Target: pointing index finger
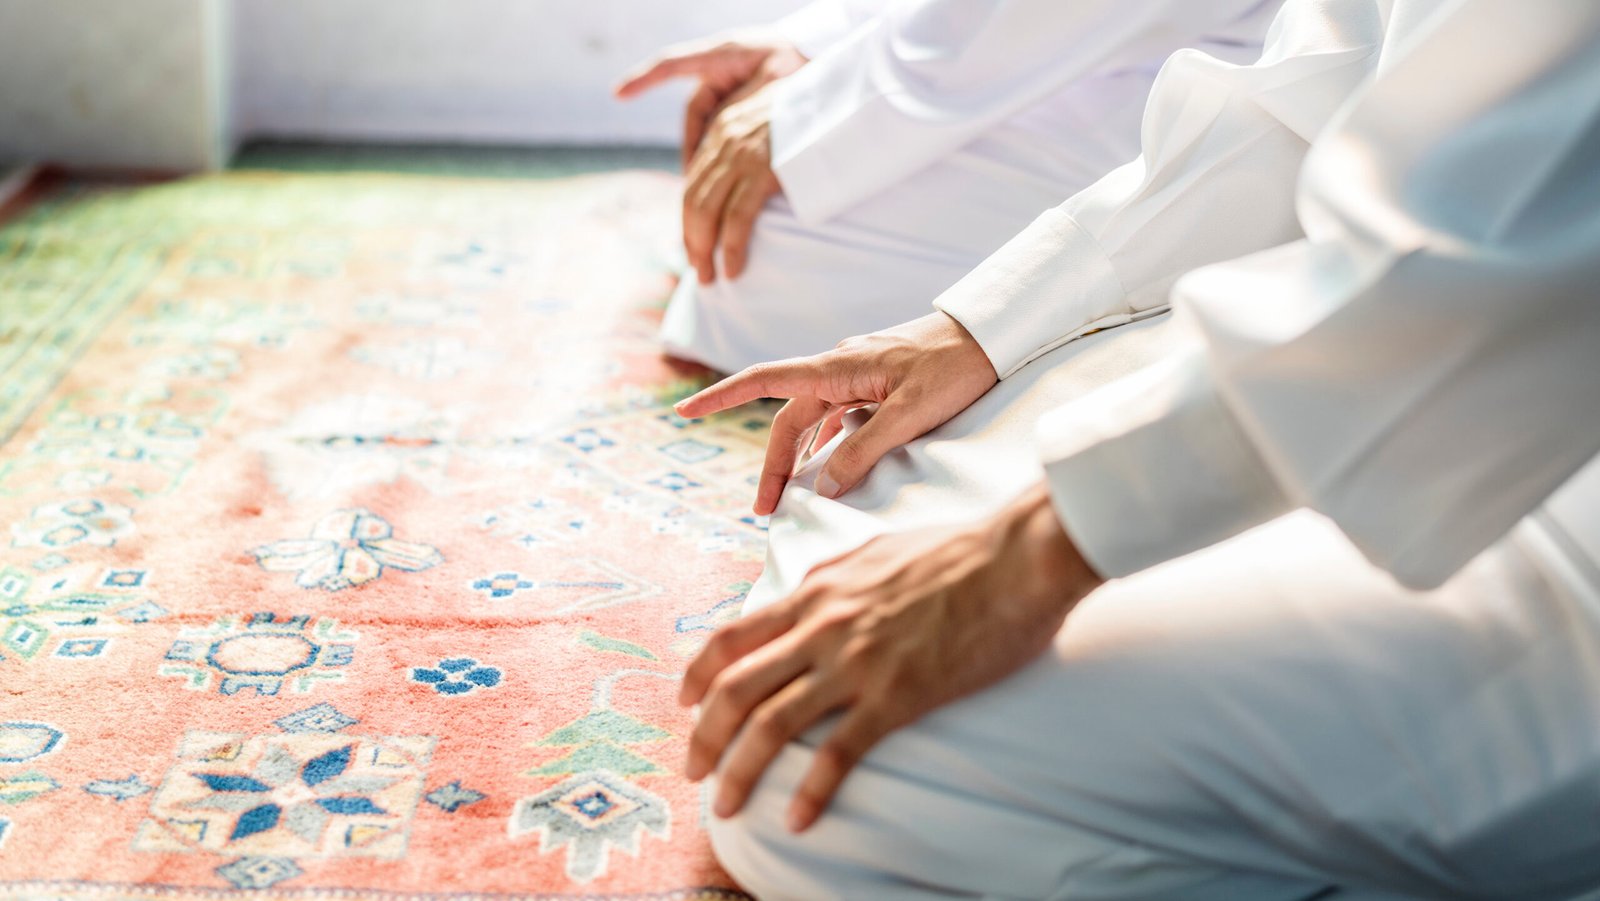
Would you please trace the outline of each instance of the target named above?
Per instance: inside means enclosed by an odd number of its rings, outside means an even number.
[[[760,398],[787,398],[816,394],[820,376],[819,365],[809,357],[771,363],[757,364],[706,388],[696,394],[677,403],[674,408],[678,414],[687,418],[697,418],[726,410]]]
[[[627,99],[674,77],[697,74],[699,62],[705,54],[695,52],[691,53],[669,53],[649,59],[631,69],[615,87],[614,92],[617,97]]]

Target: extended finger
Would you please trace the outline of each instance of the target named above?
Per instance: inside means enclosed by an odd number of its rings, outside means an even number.
[[[860,482],[883,456],[926,433],[936,424],[928,414],[911,403],[892,395],[881,404],[871,418],[848,436],[833,450],[817,479],[817,492],[825,497],[837,498]]]
[[[785,745],[847,700],[844,689],[836,683],[828,681],[811,671],[790,682],[755,709],[723,756],[717,779],[718,787],[712,811],[720,817],[732,816],[743,807],[761,776]]]
[[[691,662],[685,672],[679,695],[679,704],[689,706],[699,702],[716,676],[739,659],[786,632],[794,623],[794,606],[786,602],[780,602],[744,617],[718,629]]]
[[[698,75],[703,63],[709,55],[707,51],[677,51],[670,48],[658,55],[640,63],[628,71],[614,89],[615,96],[624,99],[631,98],[646,90],[674,77]]]
[[[735,279],[744,271],[748,256],[748,251],[756,220],[765,201],[765,195],[756,181],[746,177],[733,189],[723,213],[721,228],[721,239],[724,273],[728,279]]]
[[[703,82],[692,95],[686,107],[683,142],[681,150],[682,166],[686,173],[689,169],[691,162],[703,138],[709,123],[717,108],[717,92]]]
[[[861,704],[850,708],[830,735],[815,751],[812,762],[791,802],[787,818],[790,831],[799,832],[810,827],[825,809],[848,774],[874,744],[895,726],[880,713]]]
[[[820,396],[825,382],[823,369],[825,365],[820,355],[758,364],[726,378],[675,404],[675,412],[686,418],[697,418],[738,406],[756,399],[773,397],[784,398],[815,394]]]
[[[773,512],[793,471],[797,459],[804,445],[809,443],[810,433],[828,410],[830,404],[815,397],[800,397],[789,401],[775,417],[769,437],[754,508],[756,515],[766,515]]]
[[[702,284],[708,284],[714,279],[713,252],[716,245],[723,210],[730,192],[737,181],[734,171],[727,165],[719,148],[707,146],[698,151],[693,161],[683,200],[683,233],[686,253]]]
[[[686,768],[687,778],[699,780],[716,766],[724,751],[754,709],[809,669],[810,661],[801,651],[791,632],[778,638],[726,668],[713,681],[701,705],[700,713],[691,735]]]

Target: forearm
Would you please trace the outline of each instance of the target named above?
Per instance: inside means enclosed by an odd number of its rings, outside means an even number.
[[[1600,182],[1594,179],[1592,145],[1600,114],[1592,86],[1600,70],[1600,8],[1545,0],[1531,10],[1507,0],[1466,0],[1428,32],[1390,36],[1397,55],[1336,130],[1321,139],[1306,166],[1299,200],[1308,239],[1189,274],[1173,294],[1196,343],[1181,360],[1100,391],[1041,422],[1046,462],[1068,532],[1108,576],[1124,575],[1207,545],[1295,507],[1308,506],[1331,518],[1368,557],[1410,587],[1436,586],[1540,503],[1600,449],[1600,369],[1594,365],[1600,322],[1592,287],[1600,277]],[[1489,61],[1474,51],[1514,30],[1517,47]],[[1456,88],[1446,99],[1435,92],[1445,75]]]
[[[1003,378],[1036,357],[1090,330],[1113,326],[1166,308],[1170,286],[1185,271],[1290,241],[1301,235],[1294,208],[1294,185],[1311,139],[1371,71],[1385,30],[1369,3],[1341,0],[1317,16],[1338,19],[1341,27],[1327,35],[1305,26],[1277,31],[1263,58],[1253,66],[1233,66],[1192,51],[1177,53],[1165,65],[1147,104],[1143,154],[1044,215],[937,300],[935,306],[958,319],[978,340]]]

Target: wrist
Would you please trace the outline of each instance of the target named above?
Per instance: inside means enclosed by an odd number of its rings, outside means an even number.
[[[1063,615],[1079,600],[1106,581],[1091,568],[1064,528],[1053,506],[1047,485],[1041,481],[1029,489],[996,515],[992,534],[996,543],[997,563],[1005,568],[1004,575],[1014,593],[1051,605],[1059,605]]]

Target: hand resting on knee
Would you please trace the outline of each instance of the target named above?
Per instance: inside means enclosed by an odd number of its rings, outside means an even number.
[[[839,444],[817,481],[818,492],[833,499],[855,486],[886,453],[932,430],[964,410],[999,381],[986,353],[960,323],[941,311],[892,328],[842,341],[835,349],[817,355],[752,366],[676,404],[678,414],[697,418],[767,396],[790,399],[774,420],[754,510],[763,515],[773,512],[802,452],[814,443],[820,447],[841,431],[844,413],[864,406],[879,405],[871,419]]]
[[[680,703],[702,705],[690,743],[687,776],[699,780],[715,769],[719,782],[713,809],[718,816],[729,817],[744,805],[762,774],[783,747],[828,714],[841,709],[844,715],[819,747],[788,811],[789,828],[802,831],[816,820],[852,768],[880,738],[933,709],[1006,678],[1048,648],[1070,609],[1102,582],[1071,544],[1041,482],[999,513],[971,524],[884,535],[809,572],[793,595],[720,629],[691,663],[684,678]]]
[[[682,159],[688,179],[683,198],[683,228],[686,253],[702,284],[715,278],[714,250],[721,243],[725,277],[736,278],[744,269],[755,221],[766,200],[782,190],[771,165],[770,95],[765,86],[805,66],[807,59],[795,46],[759,27],[670,46],[633,69],[615,89],[616,96],[627,99],[675,77],[697,77],[699,85],[686,107]]]

